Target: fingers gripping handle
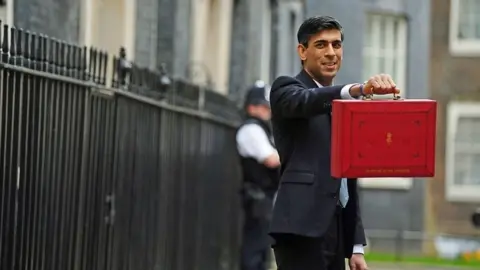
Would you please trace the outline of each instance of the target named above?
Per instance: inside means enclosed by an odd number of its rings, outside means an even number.
[[[373,89],[369,89],[369,94],[366,94],[364,90],[365,83],[360,86],[360,91],[362,95],[362,100],[373,100]],[[393,100],[400,100],[401,98],[401,96],[394,92],[393,95]]]

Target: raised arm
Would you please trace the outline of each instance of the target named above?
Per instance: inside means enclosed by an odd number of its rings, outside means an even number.
[[[307,88],[299,81],[291,77],[285,76],[281,76],[273,82],[270,93],[270,101],[273,114],[279,115],[286,118],[308,118],[320,114],[329,113],[331,110],[331,102],[335,99],[345,98],[345,96],[349,96],[349,90],[352,85],[342,85],[318,88]]]

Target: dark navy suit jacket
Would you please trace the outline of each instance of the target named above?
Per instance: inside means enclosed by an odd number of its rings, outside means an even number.
[[[276,79],[272,85],[270,95],[270,100],[272,111],[273,134],[281,162],[281,178],[273,213],[270,230],[270,234],[274,239],[284,234],[293,234],[310,237],[323,237],[333,217],[337,205],[341,180],[331,176],[330,166],[331,130],[331,104],[332,100],[341,98],[341,90],[345,85],[319,88],[315,82],[304,70],[295,77],[282,76]],[[348,179],[349,201],[342,213],[343,221],[343,234],[345,253],[346,258],[351,257],[354,244],[366,244],[365,236],[360,213],[356,179]]]

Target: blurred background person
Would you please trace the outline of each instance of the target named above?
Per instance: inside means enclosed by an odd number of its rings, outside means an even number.
[[[266,270],[270,251],[270,244],[268,233],[269,222],[275,194],[278,186],[279,176],[278,170],[280,163],[278,154],[275,148],[270,123],[271,112],[268,98],[268,86],[261,81],[257,81],[247,92],[244,105],[245,118],[236,135],[237,149],[240,156],[243,175],[243,182],[242,195],[244,214],[243,239],[241,253],[241,270]]]

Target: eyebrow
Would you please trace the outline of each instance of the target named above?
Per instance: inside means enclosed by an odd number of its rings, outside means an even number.
[[[341,43],[342,41],[338,39],[331,41],[320,39],[322,40],[316,40],[314,43],[314,45],[318,44],[329,43]]]

